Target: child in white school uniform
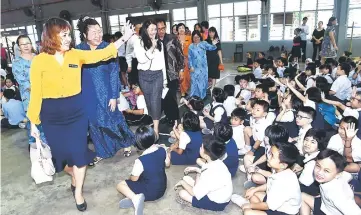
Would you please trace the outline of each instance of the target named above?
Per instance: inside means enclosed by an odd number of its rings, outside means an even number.
[[[119,202],[119,208],[129,208],[134,207],[136,215],[143,214],[144,205],[144,201],[153,201],[161,198],[164,194],[167,187],[167,179],[165,171],[166,150],[159,145],[155,144],[156,140],[156,135],[153,129],[147,126],[140,126],[135,133],[136,142],[135,146],[141,151],[143,151],[142,155],[137,160],[136,158],[130,178],[130,179],[120,182],[117,186],[117,190],[126,197]]]
[[[256,79],[261,79],[262,77],[263,72],[262,71],[261,66],[261,62],[259,59],[255,61],[254,64],[254,69],[253,74]]]
[[[232,137],[234,140],[237,146],[238,151],[238,155],[244,155],[249,151],[251,150],[251,147],[245,145],[244,136],[244,129],[245,127],[243,123],[244,123],[247,113],[244,109],[240,108],[237,108],[232,112],[231,117],[231,124],[233,132],[233,136]]]
[[[336,101],[337,100],[343,102],[344,102],[351,97],[352,89],[351,85],[351,81],[348,79],[348,75],[350,71],[351,67],[348,63],[342,63],[338,65],[337,70],[337,78],[333,83],[329,92],[329,94],[334,96]]]
[[[320,185],[320,197],[314,197],[306,193],[302,193],[302,206],[300,212],[301,215],[311,215],[311,209],[314,215],[361,215],[361,210],[355,202],[354,194],[348,183],[343,171],[346,165],[346,161],[343,156],[333,150],[327,149],[322,151],[317,155],[315,168],[313,169],[315,179]]]
[[[208,162],[200,168],[194,167],[187,167],[184,172],[186,174],[194,172],[197,174],[196,179],[190,178],[189,176],[185,176],[181,181],[176,184],[176,187],[180,186],[184,189],[179,191],[179,196],[181,199],[189,204],[191,203],[193,207],[215,211],[223,211],[230,201],[233,190],[232,179],[227,167],[220,159],[226,154],[226,147],[224,143],[214,140],[212,136],[209,135],[204,137],[203,143],[200,149],[200,156]]]
[[[332,70],[331,66],[327,64],[324,64],[319,67],[320,75],[321,76],[325,78],[326,78],[327,82],[330,84],[332,84],[334,80],[331,74],[330,74]]]
[[[237,107],[236,102],[236,98],[234,97],[235,87],[232,85],[226,85],[224,86],[225,98],[226,98],[223,103],[223,105],[227,113],[227,116],[230,117],[233,110]]]
[[[315,181],[313,171],[315,167],[316,163],[316,158],[320,151],[326,149],[328,140],[326,132],[322,130],[311,129],[306,132],[303,147],[304,154],[303,165],[303,169],[299,177],[300,187],[301,187],[301,191],[310,195],[315,196],[319,195],[320,191],[319,190],[319,184]]]
[[[252,92],[249,88],[248,90],[249,76],[247,75],[243,75],[239,77],[239,84],[240,88],[239,91],[235,92],[236,104],[239,108],[242,104],[246,104],[252,96]]]
[[[360,171],[361,153],[361,141],[356,135],[356,128],[358,127],[358,123],[357,119],[352,116],[348,116],[341,119],[340,124],[338,130],[338,134],[332,136],[327,147],[329,149],[335,150],[345,157],[348,164],[345,168],[345,171],[352,173],[357,173]]]
[[[205,124],[207,129],[213,129],[214,125],[214,123],[218,123],[219,122],[225,124],[229,124],[229,119],[228,121],[227,113],[223,105],[223,103],[225,99],[225,95],[223,89],[215,87],[212,91],[212,96],[213,100],[210,111],[204,110],[203,113],[204,117],[202,118],[201,119],[201,123],[202,125],[202,120]]]
[[[297,177],[295,173],[289,168],[296,162],[296,158],[299,154],[297,149],[294,145],[286,143],[274,143],[267,155],[267,165],[272,168],[273,173],[268,178],[267,183],[258,187],[254,187],[247,190],[244,198],[241,196],[236,194],[232,195],[231,201],[241,207],[245,215],[256,215],[260,214],[275,215],[294,215],[298,213],[301,206],[302,199],[301,198],[301,193]]]

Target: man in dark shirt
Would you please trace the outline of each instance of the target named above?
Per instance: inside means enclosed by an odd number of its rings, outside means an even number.
[[[162,101],[162,109],[164,111],[166,118],[162,121],[171,124],[169,125],[174,125],[175,120],[179,120],[179,111],[177,101],[177,96],[176,96],[179,85],[179,72],[183,72],[184,64],[184,58],[182,50],[182,46],[175,35],[171,35],[166,33],[166,22],[162,19],[158,19],[157,22],[158,34],[158,38],[162,41],[164,49],[165,61],[167,73],[168,85],[169,90],[166,96]]]

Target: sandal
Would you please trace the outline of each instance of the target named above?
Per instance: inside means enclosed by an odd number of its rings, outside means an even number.
[[[94,161],[93,163],[96,164],[102,160],[104,159],[100,157],[96,157],[95,156]]]
[[[123,155],[125,156],[123,157],[127,157],[131,156],[131,150],[127,151],[124,151]]]

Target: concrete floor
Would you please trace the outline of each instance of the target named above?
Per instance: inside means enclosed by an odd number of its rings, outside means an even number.
[[[134,214],[133,209],[118,209],[118,201],[124,197],[116,191],[116,184],[120,181],[129,178],[134,161],[138,156],[134,149],[132,156],[128,158],[124,158],[121,152],[112,158],[100,162],[94,167],[88,169],[84,187],[84,196],[88,204],[88,208],[86,212],[82,213],[78,212],[75,206],[75,202],[70,189],[70,177],[62,173],[58,174],[54,177],[54,181],[50,183],[39,185],[35,185],[30,175],[31,165],[29,158],[26,134],[26,130],[3,130],[1,136],[1,214],[12,215],[18,214],[25,215],[43,214],[44,215],[63,215],[84,214],[95,215],[102,214],[106,215],[117,214]],[[179,204],[175,201],[176,193],[172,187],[183,177],[183,171],[186,166],[173,166],[166,170],[168,179],[167,190],[164,196],[157,201],[145,203],[144,215],[166,215],[170,214],[174,215],[197,214],[241,214],[240,208],[231,203],[227,207],[224,212],[215,213],[210,211],[205,211],[186,207]],[[221,74],[221,79],[218,84],[221,88],[226,84],[233,83],[236,65],[235,64],[226,65],[226,71]],[[233,181],[234,193],[243,194],[243,184],[246,176],[239,171]],[[164,144],[165,137],[162,140]]]

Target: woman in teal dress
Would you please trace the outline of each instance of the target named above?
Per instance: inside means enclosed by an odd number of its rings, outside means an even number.
[[[191,83],[190,96],[198,96],[203,99],[206,97],[206,93],[208,85],[208,65],[207,60],[206,51],[212,51],[217,49],[216,44],[220,41],[217,39],[213,40],[211,45],[207,41],[202,41],[202,37],[200,31],[193,31],[192,36],[192,43],[189,47],[189,53],[188,53],[190,73],[191,77]]]
[[[30,99],[30,67],[33,57],[35,56],[30,38],[26,35],[20,35],[16,42],[20,50],[20,55],[16,56],[15,60],[13,62],[12,66],[12,70],[14,77],[19,85],[20,94],[21,96],[22,102],[25,112],[27,111]],[[27,127],[29,144],[35,143],[35,138],[30,135],[30,123],[27,123]],[[42,129],[41,125],[38,126],[40,133],[40,137],[43,142],[46,143],[45,137]]]

